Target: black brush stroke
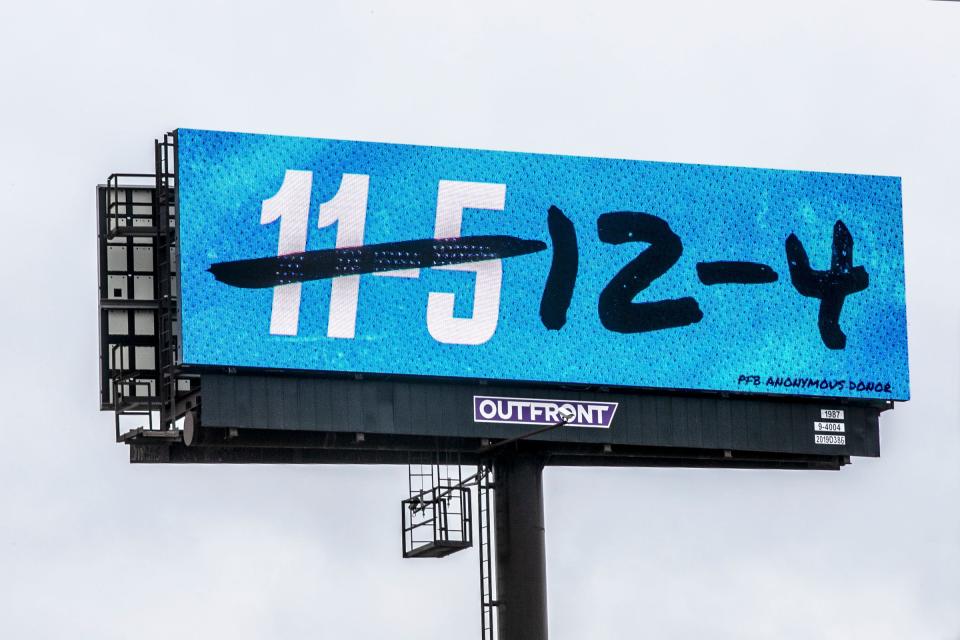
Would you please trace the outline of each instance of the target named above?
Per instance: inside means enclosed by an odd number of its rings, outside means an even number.
[[[602,242],[612,244],[642,242],[650,244],[615,275],[601,292],[598,303],[598,311],[601,322],[606,329],[620,333],[638,333],[686,326],[702,321],[703,314],[696,300],[690,297],[652,302],[634,303],[633,299],[676,264],[683,252],[682,242],[665,220],[647,213],[626,211],[604,213],[597,219],[598,237]]]
[[[853,266],[854,241],[846,225],[840,219],[834,224],[831,264],[830,270],[812,270],[806,250],[797,236],[791,233],[786,242],[786,251],[792,284],[800,295],[819,299],[818,326],[824,346],[836,350],[845,349],[847,338],[840,326],[840,317],[846,297],[864,290],[869,286],[869,275],[863,266]]]
[[[208,269],[219,282],[239,288],[264,288],[299,282],[371,273],[459,264],[506,258],[535,253],[546,249],[546,243],[536,240],[526,240],[504,234],[453,238],[410,240],[352,247],[309,251],[271,257],[214,263]]]
[[[697,262],[696,269],[700,282],[705,285],[728,284],[764,284],[778,281],[779,276],[770,266],[760,263],[740,261]]]
[[[568,311],[574,291],[578,269],[578,251],[576,231],[573,224],[557,206],[551,206],[548,212],[548,227],[553,247],[553,256],[550,270],[543,291],[540,308],[540,316],[543,325],[549,330],[559,330],[566,324]]]

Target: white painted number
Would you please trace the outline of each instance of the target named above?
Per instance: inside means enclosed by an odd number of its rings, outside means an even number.
[[[482,344],[491,338],[497,328],[502,274],[501,260],[494,260],[435,267],[444,270],[476,273],[472,316],[464,318],[454,316],[455,294],[431,291],[427,303],[427,328],[432,337],[442,343],[472,345]],[[287,170],[282,185],[276,194],[262,203],[261,225],[280,221],[277,256],[306,251],[312,180],[311,171]],[[370,176],[359,174],[344,174],[335,197],[319,206],[318,229],[337,224],[336,249],[363,246]],[[460,237],[464,208],[504,210],[507,185],[499,184],[439,180],[434,238]],[[332,278],[327,336],[333,338],[355,338],[361,275],[349,275]],[[297,336],[302,283],[292,283],[274,287],[270,326],[270,334]],[[419,277],[419,268],[376,273],[376,275],[415,278]]]
[[[358,174],[343,174],[339,189],[333,198],[319,206],[318,229],[337,223],[336,248],[363,246],[369,183],[369,176]],[[327,335],[333,338],[354,338],[358,304],[359,300],[360,275],[353,275],[332,278]]]
[[[498,323],[502,270],[501,260],[497,259],[471,263],[435,267],[442,270],[475,272],[476,276],[472,317],[460,318],[454,316],[455,295],[451,293],[429,293],[427,309],[427,324],[430,335],[440,343],[475,345],[488,341],[495,332]],[[460,237],[463,208],[503,210],[505,205],[506,184],[482,183],[441,180],[439,184],[434,238]]]
[[[260,224],[270,224],[280,219],[280,225],[277,255],[286,255],[305,251],[306,246],[312,175],[312,171],[286,170],[283,182],[275,195],[263,201],[260,220]],[[298,323],[301,294],[301,282],[274,286],[270,325],[270,333],[274,335],[297,335]]]

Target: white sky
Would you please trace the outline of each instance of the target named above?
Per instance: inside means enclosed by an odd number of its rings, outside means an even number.
[[[956,242],[960,227],[960,3],[905,0],[620,3],[594,2],[159,2],[21,2],[0,4],[0,264],[3,288],[0,441],[0,635],[10,638],[470,638],[478,635],[477,561],[472,551],[435,562],[400,559],[397,504],[406,486],[404,467],[131,467],[124,447],[112,443],[112,415],[97,413],[97,339],[94,187],[113,171],[150,171],[153,137],[178,126],[369,140],[903,176],[912,400],[882,417],[883,459],[861,460],[837,473],[669,470],[549,469],[545,477],[551,638],[792,638],[960,639],[960,260]]]

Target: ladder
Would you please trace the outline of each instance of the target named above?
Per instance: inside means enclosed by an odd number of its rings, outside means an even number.
[[[481,615],[481,640],[495,640],[497,636],[496,627],[496,608],[498,604],[495,594],[495,580],[492,557],[492,544],[491,493],[494,487],[491,466],[481,463],[478,469],[477,479],[478,507],[478,526],[480,577]]]
[[[158,351],[157,358],[159,390],[160,430],[174,429],[177,416],[177,381],[176,374],[177,350],[176,339],[173,333],[176,309],[172,288],[173,263],[176,249],[175,231],[172,227],[173,187],[174,172],[171,161],[174,145],[173,134],[165,134],[162,139],[155,141],[156,187],[154,203],[157,228],[156,247],[158,322]]]

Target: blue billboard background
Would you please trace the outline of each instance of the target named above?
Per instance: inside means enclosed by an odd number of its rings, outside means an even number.
[[[902,400],[909,398],[900,179],[889,177],[696,165],[300,138],[179,129],[177,174],[181,281],[182,357],[184,364],[565,383],[670,389]],[[279,224],[260,223],[265,201],[279,193],[289,170],[310,178],[304,257],[334,249],[339,225],[318,226],[320,207],[336,197],[346,175],[368,177],[362,245],[374,245],[435,238],[440,181],[505,185],[502,206],[463,209],[460,237],[513,236],[539,248],[502,260],[498,307],[481,311],[495,314],[496,329],[466,345],[441,341],[427,328],[430,292],[454,294],[453,316],[471,318],[479,276],[465,271],[423,267],[417,278],[360,275],[352,337],[330,337],[331,278],[303,280],[295,333],[271,334],[274,287],[242,285],[217,275],[218,266],[277,256]],[[558,250],[547,220],[553,206],[572,227],[576,257],[564,321],[544,321],[540,302]],[[637,311],[630,304],[684,300],[699,310],[673,327],[631,329],[628,322],[601,320],[602,294],[616,298],[620,286],[641,290],[620,294],[618,313],[660,317],[656,306]],[[732,263],[767,273],[750,284],[732,277],[710,284],[709,263]],[[641,273],[617,274],[640,255]],[[808,267],[796,252],[797,240],[810,261]],[[838,326],[828,326],[839,302]],[[841,226],[853,244],[843,245]]]

